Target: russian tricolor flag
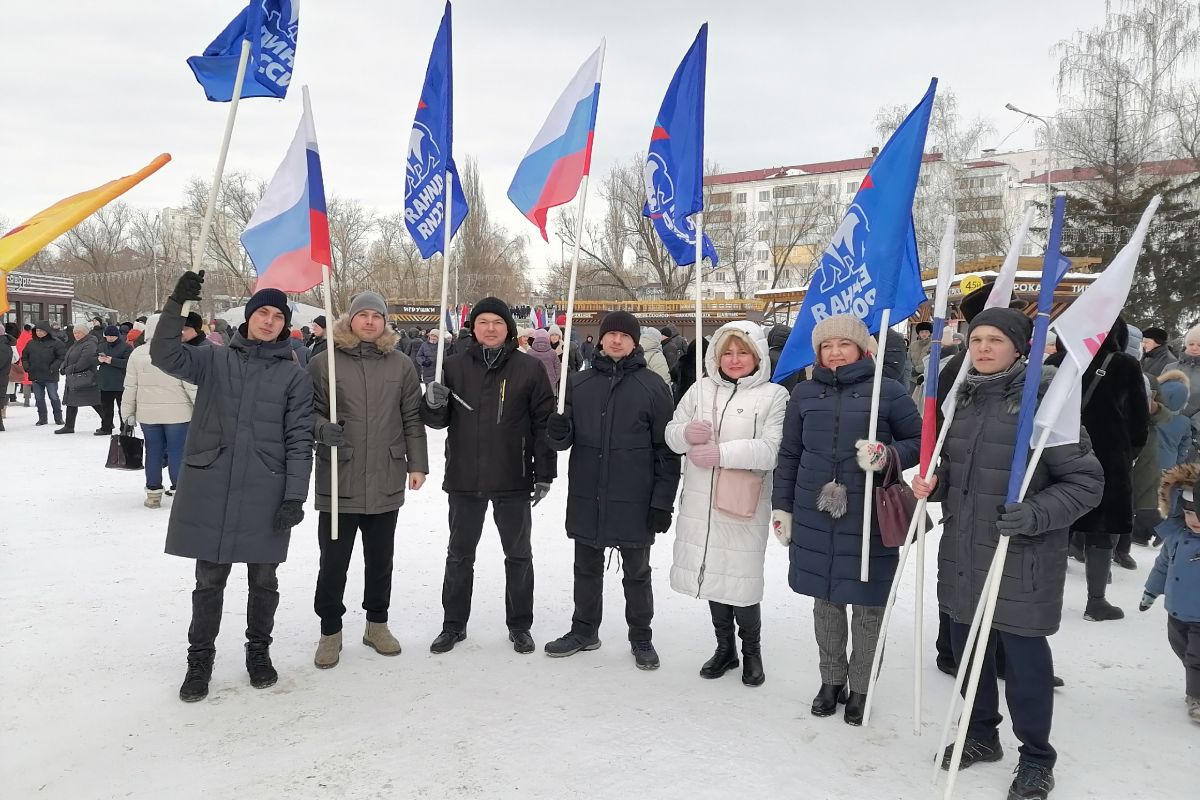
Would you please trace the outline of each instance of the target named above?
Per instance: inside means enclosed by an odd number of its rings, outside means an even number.
[[[534,223],[547,241],[546,223],[547,213],[550,208],[570,202],[576,195],[583,177],[590,173],[590,163],[600,88],[600,81],[605,46],[602,39],[601,45],[581,67],[557,102],[519,165],[507,195],[526,218]]]
[[[258,277],[256,290],[270,287],[293,293],[308,291],[323,281],[322,265],[332,266],[327,215],[321,168],[308,91],[303,87],[303,115],[293,141],[240,239],[255,267]]]

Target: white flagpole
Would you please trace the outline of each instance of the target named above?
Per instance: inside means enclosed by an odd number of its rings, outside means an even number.
[[[445,180],[444,211],[444,235],[442,267],[442,276],[438,323],[439,327],[445,327],[445,320],[448,300],[450,252],[452,235],[453,181],[453,174],[447,169],[444,174]],[[436,354],[435,373],[435,381],[442,383],[445,341],[444,331],[438,338]]]
[[[563,332],[563,349],[557,400],[557,413],[562,414],[565,409],[565,397],[567,385],[573,316],[578,270],[584,226],[587,192],[590,174],[584,173],[579,189],[580,198],[575,231],[575,240],[568,294],[565,324]],[[602,79],[606,42],[603,38],[600,47],[601,53],[597,72],[596,83],[601,85]]]
[[[584,223],[589,175],[585,174],[582,179],[579,190],[580,198],[577,215],[574,249],[571,269],[564,329],[563,332],[561,364],[557,400],[557,413],[563,414],[565,409],[565,398],[567,387],[573,316],[576,291],[576,286]]]
[[[887,333],[890,323],[891,307],[882,309],[878,337],[875,370],[872,388],[871,406],[867,439],[873,440],[877,437],[881,387]],[[873,508],[874,471],[867,471],[865,475],[864,508],[862,531],[860,574],[860,582],[869,581],[869,564]]]
[[[336,380],[336,362],[332,331],[334,320],[331,293],[330,267],[322,263],[324,309],[328,325],[326,335],[328,344],[326,351],[328,362],[328,398],[330,423],[338,423]],[[336,447],[330,447],[331,540],[337,540],[339,527],[339,498],[338,455]]]
[[[703,258],[703,209],[695,217],[696,238],[695,245],[695,338],[694,342],[696,346],[695,358],[696,420],[704,420],[703,387],[703,367],[704,359],[703,336],[703,314],[701,286],[702,282]]]
[[[202,268],[204,256],[212,225],[224,168],[241,95],[251,49],[251,41],[247,38],[243,39],[227,119],[206,209],[202,222],[199,242],[193,256],[193,271],[197,272]],[[186,317],[191,309],[192,301],[183,304],[182,314]]]

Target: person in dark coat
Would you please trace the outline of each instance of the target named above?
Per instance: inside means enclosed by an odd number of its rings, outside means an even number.
[[[913,483],[914,495],[942,503],[943,533],[939,551],[937,588],[939,608],[951,618],[951,636],[959,660],[1001,535],[1010,537],[998,598],[960,768],[1004,757],[997,732],[1001,721],[997,677],[1006,678],[1006,695],[1021,756],[1009,798],[1045,798],[1052,787],[1056,752],[1049,742],[1053,704],[1053,663],[1048,637],[1060,628],[1070,524],[1097,503],[1104,477],[1085,430],[1080,431],[1078,443],[1045,448],[1023,501],[1006,503],[1017,432],[1032,324],[1027,316],[1013,309],[995,308],[982,311],[971,322],[967,343],[973,365],[957,396],[957,409],[949,429],[941,460],[928,484],[918,476]],[[1003,673],[997,669],[994,650],[1001,641],[1007,656]],[[1047,388],[1054,369],[1043,369],[1041,393]],[[952,745],[943,756],[943,769],[949,769]]]
[[[769,352],[771,373],[773,376],[784,347],[792,332],[792,327],[782,323],[777,323],[770,328],[767,334],[767,341]],[[779,384],[790,394],[795,385],[805,377],[805,371],[801,368]]]
[[[1082,377],[1082,392],[1087,399],[1081,410],[1082,422],[1091,437],[1096,456],[1104,470],[1103,496],[1100,504],[1076,521],[1072,529],[1084,550],[1087,597],[1084,618],[1090,621],[1104,621],[1124,618],[1124,611],[1108,602],[1105,595],[1111,568],[1113,552],[1119,537],[1132,535],[1134,515],[1133,463],[1149,436],[1149,406],[1140,365],[1135,358],[1125,353],[1128,331],[1123,319],[1119,316]]]
[[[432,329],[420,345],[414,357],[415,362],[423,384],[428,385],[435,380],[438,340],[442,333],[437,329]],[[443,359],[447,356],[444,352]]]
[[[291,313],[285,293],[273,288],[257,291],[245,307],[246,320],[225,347],[185,346],[180,335],[185,323],[182,304],[199,299],[204,275],[188,271],[181,276],[163,310],[149,347],[152,364],[170,375],[198,386],[193,414],[186,440],[183,470],[171,510],[165,549],[168,554],[196,560],[187,670],[179,698],[189,703],[206,698],[215,655],[215,642],[221,622],[224,589],[233,563],[247,563],[248,581],[246,667],[255,689],[274,685],[278,676],[268,653],[278,600],[277,566],[286,559],[291,531],[302,519],[312,465],[312,380],[293,358],[288,331]]]
[[[656,534],[669,531],[680,474],[680,458],[665,442],[665,428],[674,411],[668,385],[648,369],[639,344],[640,324],[629,312],[615,311],[605,315],[600,328],[601,353],[595,357],[591,369],[569,375],[564,413],[550,415],[548,431],[550,445],[557,451],[571,449],[565,529],[575,544],[574,569],[574,610],[570,632],[545,646],[548,656],[559,657],[599,648],[605,548],[619,548],[623,569],[628,635],[637,668],[649,670],[660,666],[652,641],[653,597],[649,556]]]
[[[38,418],[34,426],[43,426],[47,424],[46,398],[49,397],[55,424],[62,426],[63,419],[59,394],[59,386],[60,370],[66,357],[66,347],[53,333],[50,323],[44,320],[38,322],[34,327],[32,338],[28,341],[22,354],[22,365],[32,384]]]
[[[584,364],[584,369],[590,368],[592,360],[594,359],[596,352],[596,347],[592,336],[588,335],[580,346],[580,351]]]
[[[1142,331],[1141,347],[1142,351],[1141,364],[1143,372],[1151,377],[1158,378],[1163,372],[1177,367],[1178,359],[1168,346],[1169,334],[1161,327],[1148,327]]]
[[[898,458],[902,469],[917,464],[922,421],[904,386],[889,378],[882,378],[876,440],[867,440],[875,366],[872,354],[877,347],[861,320],[848,314],[824,319],[813,328],[812,339],[817,361],[811,379],[797,384],[789,402],[774,480],[772,526],[780,540],[789,546],[789,584],[795,592],[813,597],[815,630],[820,656],[821,687],[811,706],[814,716],[833,715],[839,702],[846,702],[845,722],[861,725],[872,662],[887,598],[898,560],[896,549],[883,545],[877,519],[872,520],[867,583],[860,580],[866,470],[880,471],[890,457]],[[853,607],[853,650],[847,660],[847,604]]]
[[[709,345],[708,339],[698,337],[687,346],[685,354],[679,363],[679,381],[675,388],[673,400],[677,406],[686,391],[696,382],[696,354],[697,340],[702,348],[701,357],[702,361],[706,359]]]
[[[450,533],[442,595],[444,614],[442,631],[430,646],[431,653],[446,653],[465,638],[471,605],[475,556],[489,502],[505,555],[506,591],[506,621],[516,653],[532,653],[536,646],[531,635],[534,579],[531,544],[531,508],[546,496],[556,475],[556,456],[546,437],[546,420],[554,408],[554,398],[543,367],[533,358],[517,350],[517,327],[506,304],[495,297],[484,298],[472,307],[469,322],[474,339],[464,351],[445,360],[442,381],[429,383],[420,412],[427,427],[447,430],[444,490],[448,495]]]
[[[65,422],[63,426],[55,430],[54,434],[70,434],[75,432],[75,424],[79,408],[87,406],[92,408],[103,421],[104,415],[101,406],[101,393],[98,381],[98,351],[96,338],[90,335],[89,326],[81,323],[73,327],[74,343],[68,348],[60,371],[65,377],[65,391],[63,403],[66,407]],[[96,431],[97,436],[101,434],[102,428]]]
[[[104,341],[105,332],[107,327],[105,322],[102,317],[96,316],[89,320],[90,326],[88,334],[95,338],[98,344]]]
[[[0,433],[5,430],[3,421],[6,417],[7,406],[9,399],[8,384],[10,380],[10,369],[13,363],[13,356],[15,352],[16,338],[11,332],[15,324],[10,322],[5,324],[4,332],[0,334],[0,373],[4,379],[3,386],[0,386]]]
[[[319,315],[313,319],[311,327],[311,340],[308,346],[310,358],[315,356],[327,349],[327,321],[325,315]]]
[[[406,489],[419,491],[429,471],[426,432],[420,417],[421,385],[411,360],[396,348],[398,337],[387,324],[387,303],[380,294],[366,290],[353,296],[348,312],[330,328],[334,347],[315,357],[307,368],[314,385],[314,437],[317,442],[315,508],[319,512],[318,541],[321,554],[314,599],[321,634],[313,664],[325,670],[339,664],[342,642],[345,585],[357,534],[361,532],[364,573],[363,602],[367,622],[362,641],[381,655],[397,656],[402,648],[388,626],[396,526]],[[331,461],[335,447],[338,461],[338,504],[337,539],[333,538]],[[336,358],[337,421],[330,420],[330,358]]]
[[[98,348],[97,359],[99,363],[98,382],[100,393],[100,404],[101,426],[95,435],[111,435],[114,427],[114,409],[119,410],[121,402],[127,365],[133,348],[119,336],[119,328],[110,325],[104,331],[103,339]]]

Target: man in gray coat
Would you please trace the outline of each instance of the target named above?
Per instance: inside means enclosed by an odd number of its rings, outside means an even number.
[[[277,565],[286,559],[291,529],[303,519],[302,505],[307,496],[312,463],[312,380],[296,361],[289,342],[290,310],[285,293],[273,288],[257,291],[245,308],[246,319],[225,347],[187,347],[181,338],[183,303],[199,299],[204,275],[186,271],[165,306],[150,345],[151,363],[165,372],[198,387],[177,494],[172,505],[165,552],[196,560],[196,586],[193,592],[187,673],[179,697],[189,703],[207,697],[220,623],[225,585],[233,563],[247,563],[248,579],[246,666],[254,688],[271,687],[278,678],[268,653],[278,600]]]
[[[405,489],[420,490],[428,472],[426,432],[420,415],[421,385],[412,360],[395,348],[398,337],[387,324],[385,299],[369,290],[353,297],[348,313],[336,321],[330,330],[332,346],[314,357],[308,368],[314,384],[314,436],[317,446],[315,509],[319,512],[318,535],[321,556],[314,605],[321,622],[321,637],[313,663],[323,670],[337,665],[342,644],[343,595],[357,531],[361,531],[365,574],[363,606],[367,620],[363,643],[383,655],[398,655],[402,648],[388,627],[395,533],[399,508],[404,504]],[[331,455],[335,452],[338,460],[338,536],[332,539]],[[330,420],[329,357],[336,358],[337,421]]]

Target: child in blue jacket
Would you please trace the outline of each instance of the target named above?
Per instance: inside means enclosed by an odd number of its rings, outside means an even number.
[[[1160,509],[1165,519],[1156,529],[1156,533],[1165,541],[1146,583],[1139,609],[1145,612],[1160,595],[1165,594],[1168,617],[1168,640],[1172,649],[1184,664],[1188,713],[1193,722],[1200,724],[1200,520],[1196,508],[1196,488],[1200,473],[1200,462],[1176,466],[1165,472],[1159,493]]]

